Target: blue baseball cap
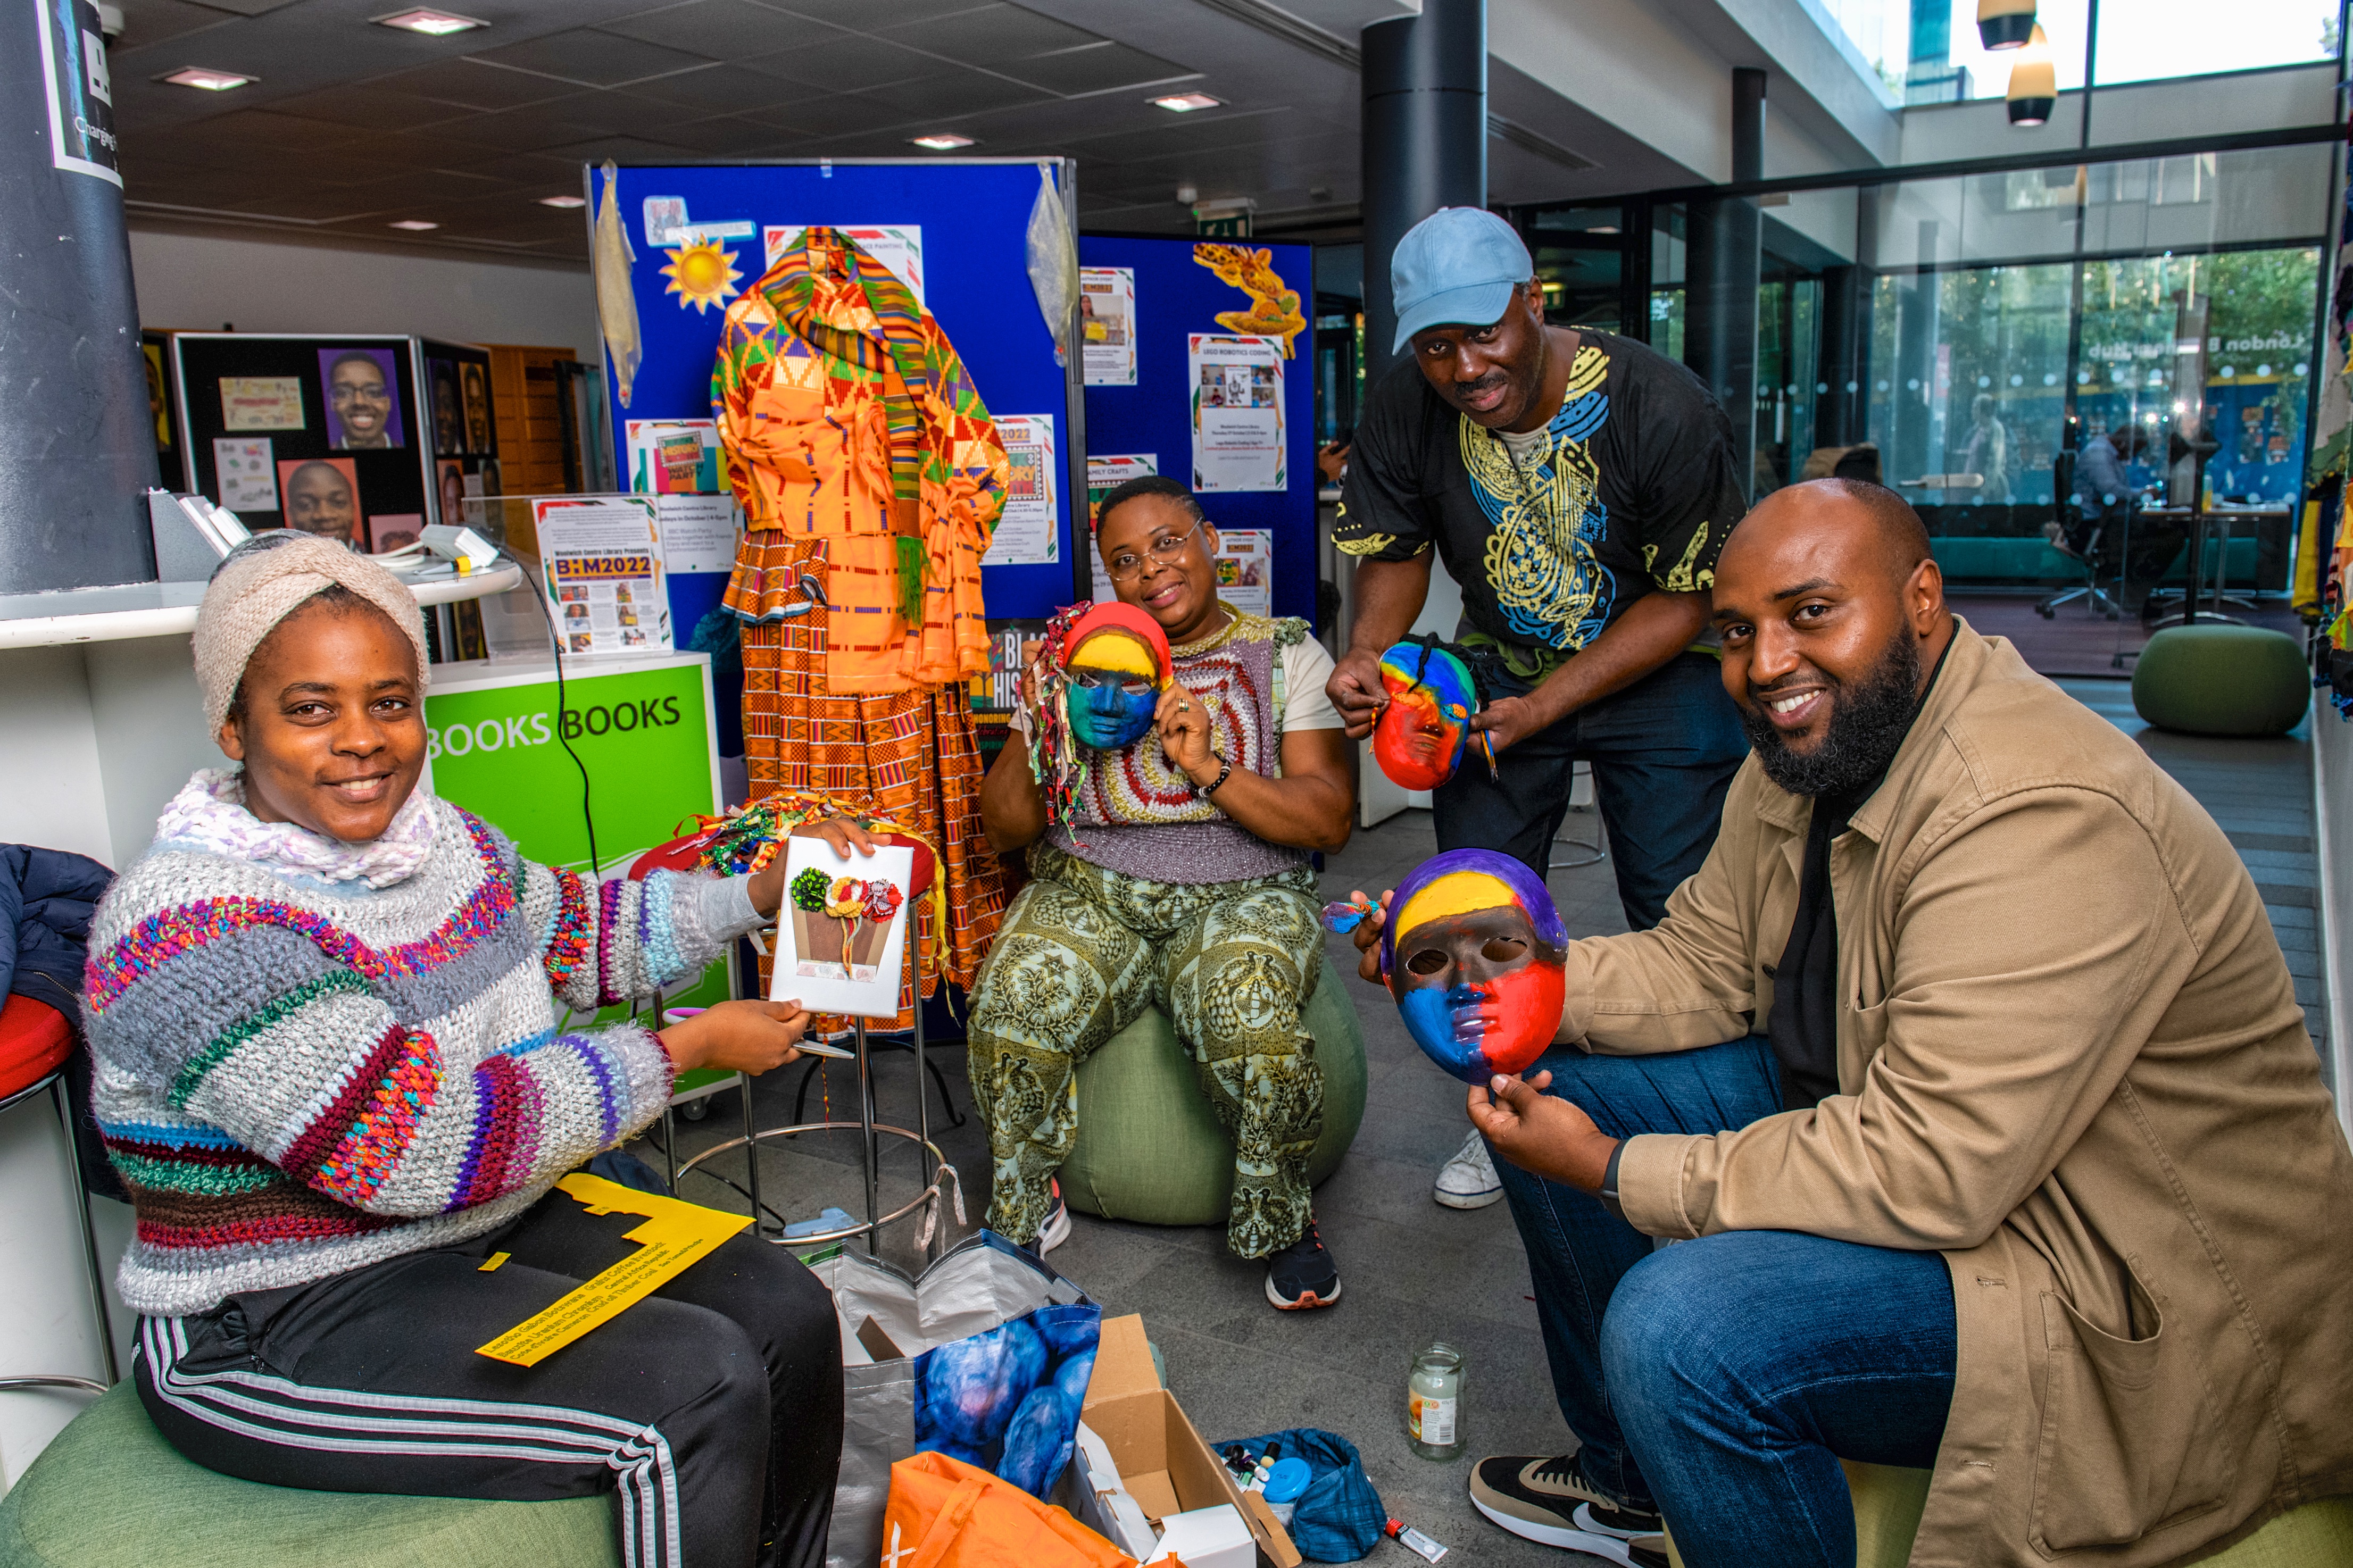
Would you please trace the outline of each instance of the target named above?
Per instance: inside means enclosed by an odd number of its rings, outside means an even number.
[[[1442,207],[1412,228],[1397,245],[1391,262],[1392,294],[1398,319],[1393,352],[1402,352],[1415,333],[1443,324],[1485,326],[1500,321],[1509,304],[1514,288],[1533,279],[1533,260],[1516,232],[1502,217],[1482,208]]]

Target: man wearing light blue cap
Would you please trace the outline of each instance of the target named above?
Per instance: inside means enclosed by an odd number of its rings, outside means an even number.
[[[1377,661],[1421,614],[1435,553],[1461,590],[1464,617],[1456,637],[1477,673],[1484,705],[1471,725],[1493,740],[1495,773],[1473,756],[1432,795],[1439,847],[1502,850],[1543,874],[1566,809],[1574,762],[1589,763],[1628,925],[1644,931],[1662,920],[1668,895],[1700,867],[1715,838],[1726,790],[1748,747],[1706,637],[1715,557],[1746,508],[1725,415],[1692,372],[1640,342],[1608,331],[1548,325],[1529,251],[1508,223],[1480,208],[1441,208],[1400,240],[1391,262],[1400,363],[1373,389],[1351,452],[1334,542],[1357,559],[1356,624],[1327,690],[1356,737],[1369,733],[1386,698]],[[1483,1462],[1482,1511],[1525,1536],[1628,1562],[1657,1519],[1614,1475],[1587,1476],[1572,1458]],[[1438,1178],[1439,1203],[1480,1207],[1510,1193],[1516,1219],[1541,1226],[1542,1195],[1524,1173],[1502,1178],[1475,1131]]]

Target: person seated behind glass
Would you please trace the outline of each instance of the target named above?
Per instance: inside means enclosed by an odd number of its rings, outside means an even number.
[[[136,1393],[164,1437],[191,1461],[246,1480],[314,1490],[526,1500],[617,1492],[620,1557],[633,1568],[762,1562],[812,1568],[824,1562],[843,1423],[839,1339],[828,1289],[789,1254],[740,1233],[610,1321],[529,1368],[485,1357],[484,1346],[638,1249],[628,1212],[594,1213],[555,1183],[661,1115],[679,1073],[703,1067],[758,1073],[794,1059],[808,1016],[792,1002],[728,1001],[667,1028],[561,1023],[696,973],[779,907],[784,868],[724,880],[664,872],[608,883],[527,859],[499,830],[419,787],[427,749],[425,627],[411,592],[380,565],[325,540],[272,530],[234,551],[208,585],[193,639],[206,721],[238,770],[199,772],[164,809],[153,847],[116,881],[92,919],[85,999],[98,1124],[137,1215],[118,1289],[140,1317]]]
[[[1055,1177],[1076,1136],[1075,1066],[1152,1005],[1165,1007],[1238,1152],[1227,1242],[1239,1257],[1268,1259],[1267,1295],[1285,1310],[1328,1305],[1339,1297],[1338,1273],[1313,1223],[1306,1164],[1322,1129],[1323,1081],[1300,1013],[1324,963],[1312,852],[1345,846],[1355,804],[1340,718],[1324,694],[1333,662],[1300,621],[1240,615],[1216,595],[1217,533],[1187,488],[1166,477],[1144,477],[1119,486],[1101,504],[1095,542],[1121,605],[1138,607],[1165,631],[1172,671],[1141,737],[1112,751],[1074,748],[1080,780],[1067,820],[1052,821],[1028,750],[1016,739],[999,755],[983,784],[983,827],[1000,856],[1026,848],[1032,880],[1013,900],[973,993],[968,1060],[973,1093],[987,1124],[995,1175],[987,1224],[1014,1241],[1050,1248],[1068,1230]],[[1033,702],[1046,674],[1032,644],[1024,702]]]

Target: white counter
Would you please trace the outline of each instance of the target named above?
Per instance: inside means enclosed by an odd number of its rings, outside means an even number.
[[[0,595],[0,649],[191,635],[206,584],[193,583],[142,584],[30,595]],[[522,570],[512,562],[502,561],[488,570],[464,577],[441,577],[411,585],[419,604],[428,606],[485,597],[507,592],[522,582]]]

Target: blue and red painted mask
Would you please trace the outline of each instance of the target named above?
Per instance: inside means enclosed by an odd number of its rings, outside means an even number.
[[[1393,646],[1382,656],[1379,672],[1389,700],[1377,720],[1371,740],[1373,755],[1386,776],[1404,789],[1432,790],[1450,779],[1460,765],[1477,699],[1469,669],[1455,655],[1428,643],[1404,642]]]
[[[1099,603],[1075,618],[1069,630],[1064,671],[1068,683],[1068,716],[1071,736],[1082,744],[1097,751],[1120,751],[1151,731],[1158,700],[1170,678],[1170,650],[1164,632],[1146,614],[1123,603]]]
[[[1565,997],[1566,929],[1543,882],[1512,857],[1483,849],[1446,851],[1419,865],[1396,889],[1379,944],[1380,967],[1411,1037],[1432,1061],[1466,1083],[1483,1084],[1494,1074],[1521,1074],[1535,1062],[1558,1032]]]

